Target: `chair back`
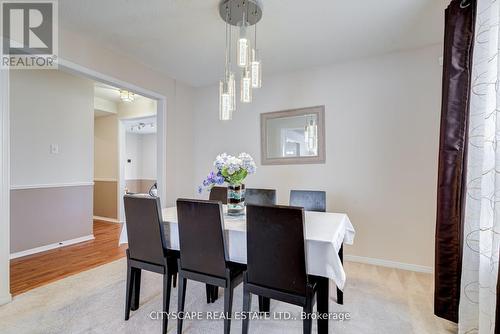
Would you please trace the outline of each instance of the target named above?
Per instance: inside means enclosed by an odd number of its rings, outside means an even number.
[[[221,277],[225,277],[226,261],[225,248],[223,232],[222,207],[220,201],[214,201],[183,199],[177,199],[177,206],[180,249],[180,259],[181,269],[197,272],[214,276]]]
[[[307,280],[304,241],[304,213],[303,208],[282,206],[265,206],[247,205],[247,281],[250,283],[282,291],[305,296]]]
[[[126,224],[130,257],[134,259],[159,265],[165,265],[165,255],[166,245],[164,239],[160,200],[158,197],[153,197],[142,195],[130,195],[128,194],[124,196],[124,206],[126,218]]]
[[[252,205],[276,205],[276,189],[263,189],[247,188],[245,192],[245,203]]]
[[[222,204],[227,204],[227,187],[223,187],[215,186],[210,190],[209,199],[209,200],[222,202]]]
[[[291,190],[290,195],[290,205],[292,206],[303,207],[305,211],[309,211],[326,212],[326,192],[322,191],[317,191],[295,190]]]

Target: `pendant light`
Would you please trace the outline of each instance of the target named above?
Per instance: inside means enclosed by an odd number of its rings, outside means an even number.
[[[240,101],[243,103],[248,103],[252,102],[252,80],[251,71],[249,67],[248,67],[243,70],[241,81]]]
[[[236,43],[236,66],[241,68],[241,76],[239,85],[240,99],[240,103],[248,103],[252,102],[253,89],[262,87],[262,70],[259,52],[256,48],[257,34],[256,28],[254,37],[255,48],[252,48],[250,39],[248,36],[248,28],[258,22],[262,16],[262,5],[260,0],[221,0],[219,6],[219,12],[221,17],[226,23],[225,65],[223,78],[219,83],[219,116],[220,120],[231,120],[233,112],[236,110],[236,87],[235,76],[231,69],[232,26],[238,27]]]
[[[308,121],[306,116],[305,136],[305,140],[306,146],[309,152],[311,152],[315,155],[317,155],[317,125],[313,117],[311,117]]]
[[[262,84],[262,67],[257,46],[257,24],[255,24],[255,28],[254,47],[252,50],[251,55],[251,62],[250,64],[251,68],[252,88],[261,88]]]
[[[230,30],[229,26],[226,21],[225,30],[226,37],[225,40],[225,66],[224,77],[219,83],[219,119],[223,121],[230,120],[232,119],[232,114],[235,109],[235,85],[234,74],[230,70]]]
[[[242,22],[238,23],[239,31],[239,36],[237,46],[237,63],[239,67],[244,68],[248,67],[249,63],[250,46],[250,42],[247,36],[247,28],[248,24],[246,19],[245,10],[243,10]]]

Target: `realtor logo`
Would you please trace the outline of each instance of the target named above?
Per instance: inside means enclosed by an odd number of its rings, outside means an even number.
[[[40,1],[1,0],[1,5],[2,53],[1,68],[30,69],[41,69],[45,68],[52,69],[57,68],[57,4],[56,0]]]

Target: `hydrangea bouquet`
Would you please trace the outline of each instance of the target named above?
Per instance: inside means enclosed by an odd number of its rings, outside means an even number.
[[[204,190],[202,189],[210,190],[216,185],[221,185],[228,182],[227,193],[227,213],[230,215],[240,215],[244,214],[245,188],[243,182],[248,175],[256,172],[256,165],[252,157],[246,153],[241,153],[236,157],[224,153],[217,156],[214,165],[218,172],[211,172],[203,182],[203,185],[198,188],[199,194]]]
[[[204,190],[202,189],[210,190],[213,186],[227,183],[231,186],[238,186],[243,184],[243,182],[248,175],[256,172],[256,165],[252,157],[248,154],[243,152],[236,157],[223,153],[217,156],[214,162],[214,168],[216,166],[217,172],[212,171],[203,182],[202,187],[201,185],[198,190],[200,194]]]

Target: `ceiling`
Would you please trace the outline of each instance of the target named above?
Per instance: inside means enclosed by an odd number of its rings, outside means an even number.
[[[258,25],[258,43],[263,63],[264,75],[292,71],[395,51],[411,49],[442,42],[444,9],[450,0],[307,0],[264,0],[263,18]],[[224,24],[218,13],[218,0],[150,0],[146,1],[132,0],[59,0],[60,24],[62,28],[91,36],[115,51],[121,52],[154,69],[193,86],[201,86],[216,83],[223,73],[224,55]]]

